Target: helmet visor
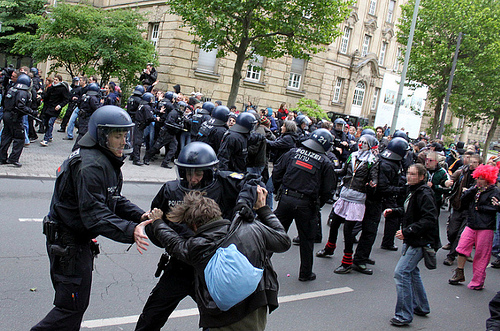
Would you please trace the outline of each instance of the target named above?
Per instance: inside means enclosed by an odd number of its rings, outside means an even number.
[[[98,142],[100,146],[109,149],[115,156],[120,157],[132,153],[133,149],[133,132],[134,124],[131,124],[127,126],[99,125],[98,128]]]
[[[205,188],[211,185],[214,181],[214,175],[215,169],[214,167],[204,168],[193,168],[179,167],[178,165],[177,170],[178,177],[181,186],[187,189],[192,190],[200,190]]]

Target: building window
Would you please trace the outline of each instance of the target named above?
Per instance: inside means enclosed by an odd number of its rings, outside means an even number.
[[[370,0],[369,9],[369,14],[374,15],[375,15],[376,11],[376,5],[377,1],[375,0]]]
[[[153,45],[155,45],[154,46],[156,50],[159,38],[159,23],[152,23],[151,26],[151,31],[150,40]]]
[[[398,71],[399,67],[399,60],[402,54],[401,51],[402,53],[400,46],[399,48],[398,46],[397,53],[394,63],[393,69],[394,71]]]
[[[380,94],[380,88],[375,88],[375,89],[372,102],[371,109],[371,110],[375,110],[377,106],[379,94]]]
[[[386,53],[387,47],[388,44],[385,42],[383,42],[381,46],[379,58],[378,64],[381,66],[385,65],[384,64],[385,57]]]
[[[392,23],[396,1],[394,0],[390,0],[388,10],[386,22],[391,23]]]
[[[288,83],[288,88],[295,89],[299,90],[301,83],[302,77],[304,70],[305,64],[305,60],[301,59],[293,58],[292,62],[290,75]]]
[[[342,35],[340,49],[340,53],[346,54],[348,50],[349,40],[352,28],[346,27],[344,29],[344,34]]]
[[[361,81],[357,83],[354,93],[353,100],[352,104],[358,106],[362,106],[365,92],[365,84]]]
[[[341,91],[343,80],[342,78],[338,77],[335,85],[334,90],[332,102],[337,103],[341,102],[340,101]]]
[[[368,53],[371,41],[371,36],[367,35],[365,35],[363,40],[361,56],[366,56]]]
[[[247,68],[246,80],[257,82],[259,82],[261,77],[261,73],[263,64],[263,57],[259,55],[255,54],[251,60],[250,59],[249,64]]]
[[[203,72],[214,74],[215,73],[216,57],[218,51],[217,48],[216,48],[209,51],[206,51],[202,49],[200,49],[197,70]]]

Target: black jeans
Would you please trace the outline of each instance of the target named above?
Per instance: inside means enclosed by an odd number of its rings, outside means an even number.
[[[365,204],[366,208],[365,214],[362,223],[362,231],[361,236],[359,240],[353,260],[355,264],[366,264],[366,261],[369,259],[372,248],[377,236],[377,232],[382,212],[382,205],[380,201],[373,201],[367,200]]]
[[[347,221],[342,217],[336,214],[332,208],[330,215],[332,221],[330,227],[328,242],[333,243],[331,244],[336,244],[339,229],[341,224],[344,223],[343,234],[344,232],[344,253],[353,253],[353,242],[354,238],[353,233],[354,226],[359,222],[355,221]]]
[[[450,251],[446,256],[454,260],[457,256],[456,248],[460,238],[460,236],[465,228],[466,224],[466,218],[467,212],[466,210],[462,211],[457,211],[454,209],[452,209],[452,212],[449,217],[447,227],[447,237],[448,241],[451,245]]]
[[[3,122],[4,120],[4,126],[1,137],[0,154],[0,161],[4,162],[8,160],[8,161],[13,162],[18,162],[20,158],[22,151],[24,147],[25,137],[25,130],[22,121],[22,116],[21,116],[10,111],[4,112]],[[13,145],[11,153],[7,159],[8,150],[12,142],[12,146]]]

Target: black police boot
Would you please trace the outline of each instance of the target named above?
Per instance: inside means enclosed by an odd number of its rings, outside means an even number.
[[[334,270],[334,273],[341,274],[347,274],[351,272],[353,268],[352,265],[349,265],[341,264],[339,267]]]

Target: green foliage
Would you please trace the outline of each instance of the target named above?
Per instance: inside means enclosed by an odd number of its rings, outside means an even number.
[[[15,33],[22,33],[35,34],[37,27],[37,25],[28,21],[27,16],[29,14],[33,14],[40,15],[44,12],[44,8],[47,2],[46,0],[0,0],[0,21],[2,25],[0,33],[0,52],[8,54],[17,55],[12,49],[14,44],[17,39],[14,36]]]
[[[492,0],[426,0],[421,2],[410,58],[407,76],[409,80],[420,82],[429,86],[428,99],[434,106],[432,133],[434,135],[439,125],[439,115],[444,101],[459,33],[463,34],[450,100],[450,108],[455,114],[466,117],[470,123],[495,116],[493,109],[497,108],[500,100],[497,92],[500,85],[500,45],[498,34],[500,27],[500,2]],[[402,15],[399,26],[398,41],[406,46],[415,0],[411,0],[406,5],[402,5]]]
[[[205,50],[218,49],[217,57],[223,57],[232,52],[237,56],[233,73],[232,86],[228,103],[234,105],[241,77],[241,70],[245,61],[251,58],[254,53],[269,58],[278,58],[288,54],[297,58],[308,59],[310,55],[325,50],[325,46],[331,44],[341,33],[338,28],[339,24],[343,22],[349,12],[350,0],[189,0],[166,0],[168,4],[174,13],[182,17],[185,26],[190,27],[190,33],[196,37],[193,42]]]
[[[14,49],[22,54],[32,54],[36,61],[55,60],[51,65],[51,71],[57,72],[61,67],[71,76],[82,74],[99,74],[104,82],[108,81],[110,77],[115,77],[127,85],[132,84],[136,74],[149,62],[154,58],[154,48],[148,41],[143,39],[141,33],[144,31],[137,27],[142,23],[142,16],[137,12],[130,10],[121,10],[107,11],[85,4],[74,4],[58,3],[57,7],[50,7],[50,13],[48,17],[32,14],[28,16],[30,22],[40,26],[35,35],[20,33],[15,35],[18,39],[15,45]]]
[[[305,115],[306,115],[311,118],[322,119],[328,119],[328,117],[325,111],[318,105],[316,101],[310,99],[302,98],[298,101],[298,102],[296,107],[292,109],[288,110],[291,112],[296,111],[296,112],[300,112]]]

